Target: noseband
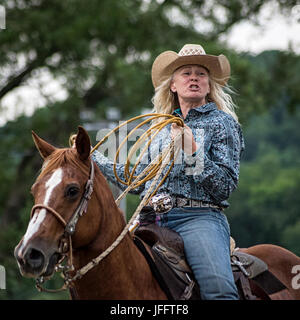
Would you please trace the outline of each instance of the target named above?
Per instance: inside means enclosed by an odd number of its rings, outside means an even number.
[[[35,204],[32,208],[30,218],[32,218],[34,214],[36,209],[46,209],[46,211],[52,214],[64,228],[64,233],[59,245],[59,253],[61,253],[63,257],[57,264],[60,264],[55,267],[56,271],[62,271],[64,275],[66,281],[68,276],[66,272],[74,270],[72,254],[72,241],[71,237],[75,232],[77,223],[80,217],[87,212],[88,202],[90,200],[93,190],[95,172],[94,167],[94,163],[91,159],[91,163],[89,177],[85,186],[85,189],[78,206],[72,215],[68,222],[55,210],[47,205],[41,204]],[[42,288],[41,285],[44,281],[43,275],[36,279],[36,284],[37,288],[41,291],[56,291],[65,290],[65,286],[58,290],[50,290]],[[66,258],[68,251],[68,261],[67,265],[63,266],[61,265],[62,261]]]

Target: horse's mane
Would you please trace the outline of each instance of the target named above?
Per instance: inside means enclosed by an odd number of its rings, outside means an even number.
[[[63,166],[67,164],[78,170],[79,170],[88,176],[89,174],[89,161],[84,161],[80,160],[78,155],[76,149],[69,148],[65,148],[63,149],[56,149],[45,161],[42,167],[41,172],[38,178],[38,179],[43,177],[55,169]]]

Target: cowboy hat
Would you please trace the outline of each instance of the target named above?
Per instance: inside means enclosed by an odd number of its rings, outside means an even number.
[[[222,54],[218,56],[211,55],[207,55],[205,51],[201,45],[193,44],[185,44],[178,54],[173,51],[166,51],[160,54],[155,60],[152,66],[152,81],[154,88],[157,88],[162,82],[172,75],[175,70],[182,66],[187,65],[195,64],[203,66],[208,69],[210,74],[214,79],[218,83],[222,85],[226,84],[230,76],[230,65],[228,59]]]

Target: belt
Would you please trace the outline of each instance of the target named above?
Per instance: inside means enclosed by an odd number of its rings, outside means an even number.
[[[220,206],[207,202],[206,202],[199,200],[190,199],[181,197],[173,197],[168,194],[157,194],[150,199],[149,205],[153,208],[156,213],[164,213],[169,211],[174,207],[191,207],[206,208],[210,208],[217,209],[222,211],[224,208]]]
[[[211,208],[221,210],[225,209],[224,208],[218,205],[213,204],[208,202],[206,202],[199,200],[190,199],[186,198],[176,197],[174,200],[174,207],[196,207],[207,208]]]

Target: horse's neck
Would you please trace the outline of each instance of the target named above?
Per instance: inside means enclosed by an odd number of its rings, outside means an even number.
[[[76,284],[75,290],[77,298],[82,299],[155,299],[165,298],[158,285],[153,277],[146,261],[133,242],[130,235],[128,233],[118,246],[96,266],[80,279]],[[110,233],[109,229],[100,231],[98,236],[93,245],[86,250],[76,253],[74,259],[76,269],[81,266],[85,265],[98,255],[103,251],[102,247],[101,236],[103,232]],[[111,237],[110,245],[121,232],[121,228],[119,234],[113,233],[115,237]]]
[[[165,298],[165,296],[154,279],[147,263],[143,256],[132,241],[130,234],[127,234],[118,246],[96,266],[92,269],[77,282],[75,289],[77,298],[83,299],[156,299]],[[100,254],[109,247],[120,234],[125,226],[125,221],[121,212],[115,203],[111,194],[105,192],[105,197],[101,196],[101,206],[98,206],[96,214],[101,215],[101,223],[97,235],[92,243],[85,248],[74,252],[74,264],[76,269],[85,265]]]
[[[94,184],[94,193],[88,204],[88,210],[87,214],[90,215],[90,220],[94,225],[91,227],[95,227],[95,224],[99,226],[94,230],[95,234],[90,230],[93,228],[89,228],[85,231],[94,239],[88,244],[75,251],[75,255],[77,258],[78,265],[89,262],[88,260],[95,258],[95,254],[100,253],[107,249],[114,241],[122,231],[125,226],[125,220],[120,210],[117,206],[107,182],[100,172],[96,172]]]

